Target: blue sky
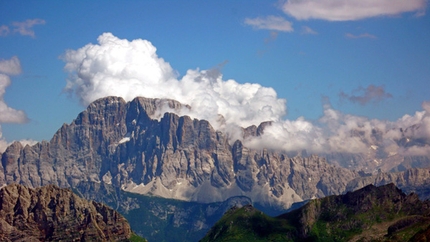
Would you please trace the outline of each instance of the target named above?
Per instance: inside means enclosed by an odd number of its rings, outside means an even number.
[[[254,83],[276,90],[276,100],[286,100],[286,113],[276,113],[284,120],[297,120],[300,116],[312,124],[324,116],[324,105],[329,103],[330,108],[345,115],[395,122],[407,114],[413,116],[415,112],[423,110],[423,104],[430,100],[430,20],[427,1],[423,0],[402,1],[398,0],[346,1],[342,0],[264,1],[164,1],[0,1],[0,72],[9,78],[9,85],[3,84],[3,94],[0,107],[0,138],[5,144],[17,140],[49,140],[63,123],[69,123],[85,108],[86,102],[81,100],[78,93],[71,95],[65,92],[66,81],[72,74],[64,70],[66,63],[64,56],[67,50],[77,50],[88,44],[97,45],[99,36],[110,32],[115,38],[131,41],[138,39],[148,40],[156,49],[157,58],[161,58],[170,65],[179,80],[185,76],[188,70],[199,70],[220,69],[223,81],[232,79],[239,84]],[[10,71],[13,66],[19,65],[20,71]]]

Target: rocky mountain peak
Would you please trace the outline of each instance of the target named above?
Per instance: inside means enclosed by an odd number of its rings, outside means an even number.
[[[24,148],[17,143],[8,148],[2,156],[0,175],[0,181],[7,184],[15,182],[32,187],[53,184],[63,187],[75,187],[81,182],[103,182],[130,192],[155,195],[163,197],[190,201],[207,202],[223,201],[234,196],[248,196],[255,202],[276,206],[287,207],[293,203],[314,197],[318,197],[343,192],[347,182],[359,174],[352,171],[330,165],[324,159],[314,156],[289,158],[287,154],[268,150],[256,150],[248,148],[239,140],[230,144],[226,135],[214,129],[208,121],[177,115],[180,111],[189,107],[173,100],[138,97],[128,103],[118,97],[105,97],[92,103],[69,124],[64,124],[55,134],[50,142],[42,142],[30,147]],[[250,136],[260,136],[270,121],[257,126],[246,129]]]
[[[50,185],[34,189],[28,188],[24,186],[16,184],[11,184],[4,187],[0,190],[0,239],[3,241],[31,240],[44,241],[115,241],[122,240],[126,241],[131,237],[132,233],[129,224],[120,214],[108,207],[100,203],[88,201],[77,196],[70,189],[61,189],[54,185]]]

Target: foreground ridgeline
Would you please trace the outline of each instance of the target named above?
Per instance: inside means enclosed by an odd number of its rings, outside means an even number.
[[[124,217],[117,212],[106,206],[100,203],[85,200],[76,195],[70,189],[61,189],[55,186],[51,185],[34,189],[28,188],[24,186],[15,184],[11,184],[0,189],[0,241],[130,241],[131,237],[136,237],[132,232],[128,223]]]
[[[249,205],[239,208],[235,207],[226,213],[220,221],[215,224],[205,237],[200,241],[204,242],[215,241],[430,241],[430,201],[420,201],[416,194],[407,195],[392,184],[378,187],[370,185],[354,192],[349,192],[345,195],[333,196],[312,200],[302,207],[277,217],[270,217]]]

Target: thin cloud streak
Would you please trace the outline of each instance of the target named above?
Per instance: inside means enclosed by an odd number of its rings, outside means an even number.
[[[330,21],[352,21],[369,18],[383,16],[392,16],[401,14],[407,12],[415,12],[419,15],[424,15],[427,4],[427,0],[345,0],[287,0],[280,8],[287,14],[299,20],[320,19]]]
[[[268,16],[264,18],[260,17],[254,18],[246,18],[244,22],[246,24],[251,26],[256,29],[261,29],[278,31],[285,32],[290,32],[294,31],[293,26],[292,28],[292,23],[286,20],[282,17],[276,16]]]
[[[303,26],[302,29],[301,34],[305,34],[316,35],[319,33],[307,26]]]

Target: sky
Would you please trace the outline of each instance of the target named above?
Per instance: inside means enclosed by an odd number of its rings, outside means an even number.
[[[214,127],[228,133],[233,138],[240,138],[237,128],[268,121],[274,122],[261,139],[249,141],[248,145],[258,147],[262,144],[284,150],[310,149],[319,152],[323,150],[361,152],[377,141],[371,134],[373,129],[381,130],[384,135],[382,142],[386,153],[399,152],[430,155],[430,146],[423,145],[403,150],[394,141],[404,135],[398,131],[415,125],[416,129],[409,129],[407,135],[414,138],[430,138],[430,20],[427,0],[312,0],[258,1],[254,0],[218,1],[149,1],[0,1],[0,153],[14,140],[32,144],[37,141],[50,140],[63,123],[69,123],[94,100],[110,95],[121,96],[129,101],[138,96],[176,99],[191,106],[192,110],[182,110],[181,114],[211,121]],[[364,138],[349,137],[352,130],[364,132]],[[220,122],[218,113],[224,118]]]

